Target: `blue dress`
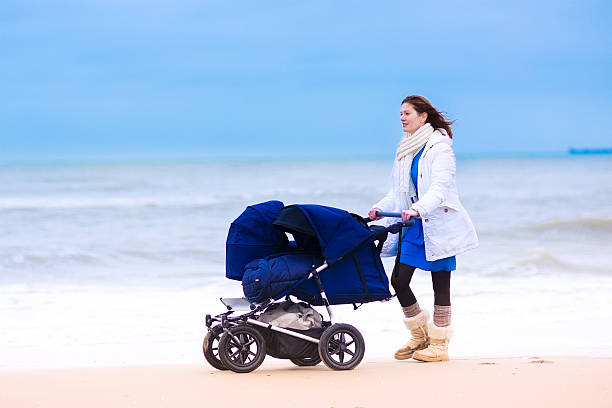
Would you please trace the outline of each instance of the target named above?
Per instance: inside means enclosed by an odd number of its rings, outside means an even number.
[[[456,260],[455,256],[441,259],[434,261],[427,261],[425,253],[423,227],[421,219],[415,219],[415,223],[411,226],[403,229],[402,233],[400,258],[398,262],[424,270],[435,272],[436,271],[451,271],[456,269]],[[414,157],[411,167],[411,177],[415,187],[418,192],[418,163],[424,148]]]

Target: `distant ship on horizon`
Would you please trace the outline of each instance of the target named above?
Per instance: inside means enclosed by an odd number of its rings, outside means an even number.
[[[583,155],[596,154],[612,154],[612,147],[608,148],[570,148],[569,150],[569,154]]]

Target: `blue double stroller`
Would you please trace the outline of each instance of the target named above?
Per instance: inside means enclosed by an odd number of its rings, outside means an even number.
[[[335,370],[353,369],[361,362],[365,351],[365,342],[360,332],[350,324],[336,323],[330,305],[351,304],[356,308],[366,302],[390,300],[389,282],[380,257],[380,250],[389,233],[397,233],[405,223],[398,223],[388,227],[367,224],[370,220],[340,209],[317,205],[285,205],[277,200],[250,206],[231,224],[226,244],[226,278],[242,281],[245,298],[220,298],[228,311],[214,316],[206,315],[207,334],[204,339],[203,350],[206,360],[217,369],[238,372],[251,372],[261,365],[266,355],[288,359],[298,366],[313,366],[321,362]],[[292,305],[291,297],[297,298],[304,307],[324,306],[329,316],[329,321],[322,319],[320,326],[302,330],[275,325],[262,320],[262,315],[279,305],[283,298]]]

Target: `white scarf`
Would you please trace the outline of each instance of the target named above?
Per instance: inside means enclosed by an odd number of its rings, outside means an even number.
[[[413,134],[405,133],[405,135],[399,143],[396,156],[399,164],[399,190],[405,198],[406,204],[402,207],[411,208],[411,199],[417,197],[415,186],[411,179],[411,168],[414,157],[425,145],[434,131],[433,127],[428,123],[426,123]]]

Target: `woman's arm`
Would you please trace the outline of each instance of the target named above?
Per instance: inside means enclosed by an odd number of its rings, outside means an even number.
[[[436,208],[440,206],[446,199],[450,187],[456,171],[456,160],[451,147],[445,144],[439,144],[433,148],[439,151],[433,151],[429,154],[435,154],[431,168],[431,173],[430,178],[431,182],[428,189],[412,207],[419,212],[420,216],[424,217]]]

